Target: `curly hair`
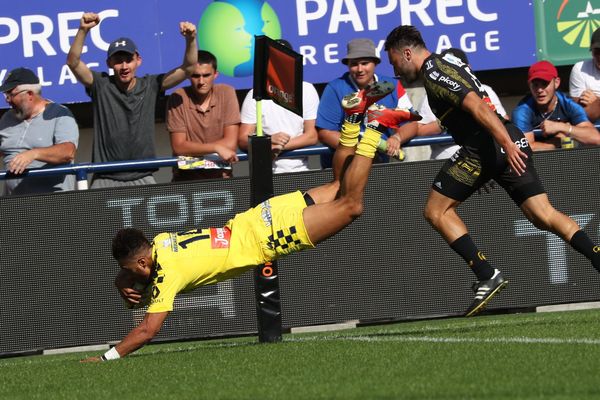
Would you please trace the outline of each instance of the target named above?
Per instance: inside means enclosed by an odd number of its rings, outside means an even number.
[[[404,47],[426,48],[425,43],[418,29],[411,25],[402,25],[393,29],[387,36],[384,46],[385,51],[388,51],[393,48],[396,49],[400,49]]]
[[[151,246],[151,244],[141,230],[133,228],[125,228],[118,231],[112,241],[112,254],[115,259],[120,262],[134,255],[142,249]]]

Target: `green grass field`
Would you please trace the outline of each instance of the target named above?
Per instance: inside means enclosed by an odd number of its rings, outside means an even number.
[[[80,364],[78,360],[98,352],[0,359],[0,399],[116,398],[133,399],[473,399],[600,399],[600,310],[566,312],[486,316],[401,323],[330,332],[285,335],[282,344],[258,344],[255,338],[246,338],[151,345],[125,359],[95,364]]]

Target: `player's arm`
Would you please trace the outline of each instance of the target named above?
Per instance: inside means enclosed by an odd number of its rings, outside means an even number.
[[[138,326],[132,329],[128,335],[119,343],[113,348],[108,351],[102,356],[95,356],[82,360],[82,362],[94,362],[111,360],[124,357],[129,354],[140,348],[152,340],[160,330],[164,321],[168,314],[167,310],[166,312],[150,313],[146,313],[144,318]]]
[[[524,161],[528,156],[512,141],[506,129],[499,118],[479,96],[475,92],[471,91],[464,98],[462,102],[462,109],[470,113],[477,122],[493,135],[494,140],[505,150],[508,164],[520,176],[525,170],[526,166]]]
[[[93,83],[93,75],[91,71],[84,62],[81,61],[81,56],[85,40],[89,30],[96,26],[100,23],[100,18],[98,14],[92,13],[84,13],[80,20],[80,25],[69,50],[67,57],[67,65],[79,82],[83,84],[86,87],[90,87]]]
[[[196,29],[195,25],[190,22],[180,22],[180,33],[185,37],[185,48],[184,57],[182,65],[166,73],[162,82],[161,88],[163,91],[179,84],[188,77],[192,75],[197,59]]]

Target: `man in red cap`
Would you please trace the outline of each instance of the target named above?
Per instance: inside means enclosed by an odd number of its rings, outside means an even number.
[[[578,104],[559,91],[560,78],[556,69],[553,64],[547,61],[540,61],[530,66],[528,74],[528,82],[531,94],[524,97],[513,111],[512,119],[519,129],[524,132],[534,151],[545,150],[560,148],[562,143],[566,143],[572,146],[571,138],[582,144],[593,145],[600,145],[600,134],[588,119],[585,110]],[[542,133],[534,135],[534,129],[540,129]]]

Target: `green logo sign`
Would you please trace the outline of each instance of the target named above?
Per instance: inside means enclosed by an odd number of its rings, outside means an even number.
[[[541,1],[537,0],[535,4],[537,55],[538,60],[548,60],[557,65],[571,64],[590,57],[589,49],[592,32],[600,26],[600,5],[594,5],[592,1],[586,0],[565,0]]]
[[[200,49],[209,51],[217,57],[219,72],[231,77],[242,77],[252,75],[254,60],[254,35],[265,35],[273,39],[281,39],[281,28],[278,16],[268,2],[264,0],[216,0],[209,4],[202,14],[198,26],[198,44]]]

